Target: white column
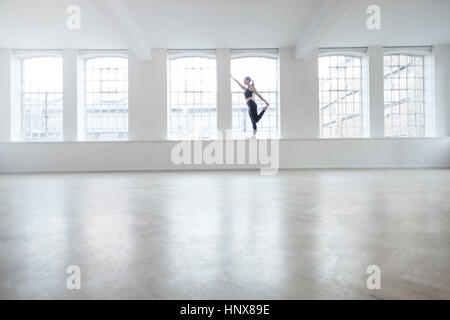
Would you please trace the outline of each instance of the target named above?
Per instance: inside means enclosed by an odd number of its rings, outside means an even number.
[[[10,126],[11,114],[10,112],[11,108],[11,49],[0,49],[0,142],[6,142],[10,141],[10,136],[11,128]]]
[[[285,48],[280,48],[280,101],[281,123],[281,138],[286,139],[316,139],[320,137],[319,110],[319,96],[318,73],[318,49],[314,50],[309,56],[301,60],[295,59],[295,47],[287,47]]]
[[[231,88],[230,73],[231,75],[230,54],[230,49],[216,49],[217,73],[217,126],[220,131],[225,135],[227,130],[232,129],[232,111]]]
[[[385,136],[384,129],[384,80],[383,49],[381,46],[372,46],[368,48],[369,68],[369,82],[370,120],[370,130],[372,138],[382,138]]]
[[[164,49],[152,49],[152,60],[149,62],[143,62],[130,51],[129,54],[129,140],[163,140],[167,139],[167,116],[168,112],[167,99],[167,51]]]
[[[450,137],[450,92],[449,88],[450,78],[450,45],[438,45],[434,46],[433,50],[435,70],[435,77],[434,81],[435,93],[436,121],[436,136],[441,137]]]
[[[78,84],[77,80],[78,70],[78,51],[75,49],[62,49],[63,61],[63,127],[64,141],[77,141],[77,122],[78,116],[77,109],[78,105],[77,88]]]

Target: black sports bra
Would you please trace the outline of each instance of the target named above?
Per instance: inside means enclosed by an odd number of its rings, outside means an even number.
[[[247,88],[247,89],[244,93],[244,95],[246,99],[254,97],[253,96],[253,92],[251,91]]]

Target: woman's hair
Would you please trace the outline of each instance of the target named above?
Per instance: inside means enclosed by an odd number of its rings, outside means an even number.
[[[244,78],[246,79],[244,80],[249,80],[247,81],[251,82],[251,85],[254,86],[254,80],[250,79],[252,78],[248,76]]]

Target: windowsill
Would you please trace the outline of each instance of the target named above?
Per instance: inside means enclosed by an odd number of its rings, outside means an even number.
[[[394,138],[291,138],[269,139],[240,139],[218,140],[115,140],[93,141],[38,141],[0,141],[0,144],[54,144],[54,145],[61,144],[117,144],[140,143],[167,143],[196,142],[210,143],[216,141],[259,141],[276,140],[282,142],[304,141],[305,142],[331,142],[354,141],[400,141],[398,140],[407,141],[430,140],[445,140],[450,139],[450,137],[396,137]]]

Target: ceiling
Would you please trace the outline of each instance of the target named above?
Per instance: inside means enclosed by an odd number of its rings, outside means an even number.
[[[153,46],[158,47],[197,47],[201,48],[234,47],[242,48],[253,47],[279,47],[288,46],[296,43],[302,30],[308,25],[309,19],[316,11],[324,1],[320,0],[194,0],[188,1],[184,0],[127,0],[127,6],[131,15],[135,18]]]
[[[314,37],[305,37],[305,33],[316,33],[314,21],[326,19],[326,15],[318,15],[324,4],[339,0],[38,0],[0,0],[0,47],[19,48],[77,48],[92,49],[131,48],[137,45],[158,48],[264,48],[294,46],[304,39],[314,40],[317,46],[413,45],[423,44],[450,43],[450,0],[376,0],[382,11],[382,30],[370,31],[365,26],[367,6],[373,4],[374,0],[355,0],[342,15]],[[80,5],[82,20],[81,30],[71,31],[66,28],[66,8],[72,4]]]
[[[7,47],[95,47],[107,48],[126,45],[128,35],[123,26],[118,23],[119,18],[112,13],[107,3],[119,2],[127,12],[129,17],[152,47],[169,48],[263,47],[278,47],[291,45],[296,42],[301,31],[308,23],[308,19],[325,0],[159,0],[38,0],[0,0],[0,46]],[[80,5],[82,16],[81,31],[69,31],[66,27],[66,9],[71,4]]]
[[[433,45],[437,44],[450,43],[450,0],[357,0],[351,7],[322,38],[319,45],[332,47],[339,46],[367,46],[371,45],[400,46]],[[366,9],[373,4],[377,4],[381,10],[381,30],[372,31],[365,27],[367,18]]]

